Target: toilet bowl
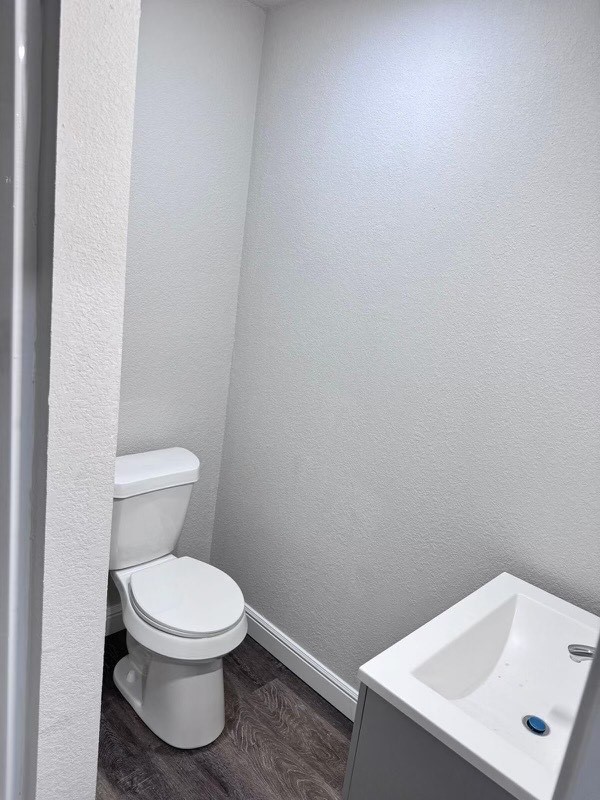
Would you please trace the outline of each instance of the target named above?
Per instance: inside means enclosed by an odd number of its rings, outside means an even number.
[[[202,747],[215,740],[225,727],[222,658],[241,643],[248,631],[242,592],[232,578],[213,566],[189,557],[176,557],[172,552],[179,537],[193,484],[198,478],[199,462],[193,454],[181,448],[118,457],[116,462],[110,573],[121,597],[124,624],[127,630],[128,655],[119,661],[114,671],[114,683],[139,716],[154,733],[170,745],[184,749]]]

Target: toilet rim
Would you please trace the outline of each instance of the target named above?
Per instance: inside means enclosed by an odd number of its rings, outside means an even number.
[[[131,576],[134,572],[148,565],[139,565],[133,567],[112,571],[111,576],[117,587],[121,598],[123,619],[124,626],[133,638],[149,650],[166,657],[184,661],[200,661],[223,657],[237,647],[246,636],[248,625],[245,610],[238,621],[230,628],[222,632],[200,638],[192,638],[161,630],[151,625],[140,616],[132,605],[128,587]],[[171,554],[156,561],[165,561],[176,558]]]
[[[214,638],[226,633],[236,627],[245,615],[245,610],[243,610],[240,616],[230,625],[218,631],[207,633],[200,632],[196,633],[189,633],[162,623],[146,613],[140,605],[136,602],[135,596],[129,588],[128,594],[132,608],[136,615],[153,628],[166,633],[174,637],[196,640],[203,639]]]

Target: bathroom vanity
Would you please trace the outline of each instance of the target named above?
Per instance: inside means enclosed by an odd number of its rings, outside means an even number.
[[[514,800],[514,796],[506,791],[396,708],[363,684],[360,691],[344,791],[344,800],[406,800],[466,800],[472,798],[491,800]]]
[[[600,627],[599,618],[510,575],[503,574],[363,666],[359,673],[361,687],[344,790],[344,800],[482,800],[551,800],[588,675],[590,661],[578,663],[570,657],[569,644],[595,645]]]

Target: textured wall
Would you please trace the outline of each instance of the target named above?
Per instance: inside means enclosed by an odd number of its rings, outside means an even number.
[[[290,3],[296,0],[251,0],[254,4],[262,8],[266,9]]]
[[[61,0],[61,14],[51,352],[40,691],[37,800],[94,800],[95,790],[105,616],[105,590],[108,565],[118,413],[128,207],[139,6],[137,0]]]
[[[135,116],[119,436],[119,453],[135,452],[175,445],[187,447],[198,455],[203,465],[179,546],[180,552],[207,559],[209,555],[219,473],[233,341],[240,265],[265,12],[243,0],[142,0]]]
[[[273,10],[268,14],[225,446],[212,557],[240,583],[249,603],[350,682],[361,663],[504,569],[600,614],[600,538],[600,272],[600,7],[595,0],[524,2],[520,0],[370,0],[312,0]]]

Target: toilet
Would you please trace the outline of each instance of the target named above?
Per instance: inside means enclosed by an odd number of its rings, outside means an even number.
[[[173,553],[180,535],[194,484],[199,477],[199,458],[184,448],[170,448],[116,458],[110,561],[110,574],[119,591],[127,637],[128,654],[117,663],[114,672],[114,683],[142,720],[157,736],[174,747],[185,749],[202,747],[214,741],[224,729],[223,657],[241,643],[248,631],[242,592],[233,579],[214,566],[186,556],[176,557]]]

